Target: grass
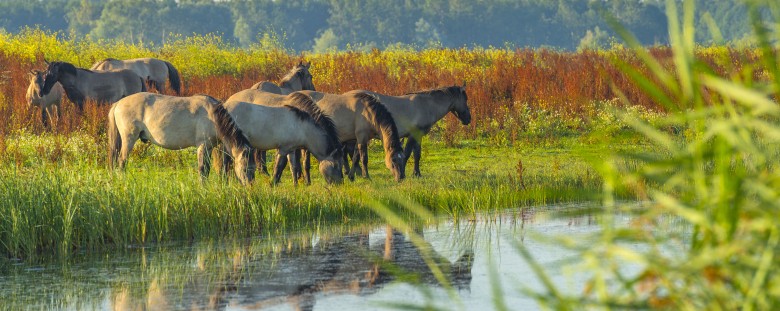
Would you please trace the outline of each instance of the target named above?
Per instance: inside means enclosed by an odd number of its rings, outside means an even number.
[[[557,142],[558,148],[539,148],[522,144],[500,147],[480,141],[464,141],[453,147],[433,140],[424,140],[422,169],[424,176],[395,183],[378,156],[370,157],[371,180],[359,178],[340,186],[328,187],[315,171],[313,185],[293,187],[287,171],[282,185],[271,187],[269,177],[261,177],[251,187],[243,187],[235,180],[214,174],[204,183],[197,176],[195,150],[169,151],[153,146],[135,149],[125,173],[111,172],[104,168],[99,147],[88,136],[65,138],[19,133],[16,139],[6,139],[6,155],[0,173],[0,213],[9,217],[0,218],[0,253],[15,257],[29,257],[52,252],[65,255],[75,249],[92,249],[115,245],[130,245],[182,240],[194,240],[216,236],[250,236],[265,232],[278,232],[329,223],[380,221],[367,204],[376,201],[392,204],[398,200],[410,200],[431,208],[435,214],[456,216],[546,203],[592,200],[599,191],[602,181],[592,162],[611,147],[606,145],[592,146],[578,138]],[[382,154],[381,145],[373,144],[370,153]],[[635,142],[618,148],[642,148]],[[59,147],[49,141],[61,139]]]

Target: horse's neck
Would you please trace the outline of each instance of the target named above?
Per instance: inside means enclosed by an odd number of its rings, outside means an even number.
[[[303,127],[305,134],[306,139],[305,140],[306,149],[310,151],[318,160],[328,155],[327,149],[328,145],[328,138],[323,131],[318,127],[312,124],[307,121],[308,124],[304,125]]]
[[[412,107],[410,109],[415,109],[418,113],[419,120],[421,121],[419,125],[425,128],[430,128],[435,123],[446,115],[449,111],[450,103],[445,97],[428,94],[411,94],[410,98]]]
[[[82,80],[88,79],[91,73],[77,68],[75,75],[68,74],[61,76],[58,82],[61,84],[69,100],[75,103],[79,103],[84,101],[86,97],[83,92],[79,89],[77,81]]]
[[[302,90],[302,83],[296,79],[291,79],[289,80],[281,81],[279,85],[278,85],[282,90],[288,94],[293,92]]]

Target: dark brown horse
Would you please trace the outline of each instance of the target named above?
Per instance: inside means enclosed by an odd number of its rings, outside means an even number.
[[[47,62],[48,66],[45,72],[43,88],[40,91],[39,96],[43,97],[49,94],[49,93],[58,81],[62,85],[69,100],[76,104],[79,109],[83,109],[84,102],[88,99],[94,100],[100,104],[111,104],[126,96],[147,90],[144,81],[144,80],[132,71],[128,70],[122,70],[98,72],[76,67],[70,63],[64,62]]]

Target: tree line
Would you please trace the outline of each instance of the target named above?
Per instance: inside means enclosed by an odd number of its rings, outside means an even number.
[[[570,50],[587,47],[607,47],[615,41],[613,32],[604,21],[604,13],[613,16],[647,45],[666,43],[667,25],[663,0],[424,0],[420,1],[402,0],[177,0],[3,0],[0,4],[0,27],[9,32],[16,32],[26,27],[39,27],[79,38],[113,39],[136,43],[162,44],[169,35],[218,34],[227,42],[240,46],[247,46],[272,39],[287,48],[297,51],[318,51],[362,47],[386,48],[391,46],[436,47],[547,47]],[[738,40],[749,32],[746,7],[735,0],[697,0],[699,16],[697,24],[700,43],[712,41],[707,21],[713,20],[726,40]]]

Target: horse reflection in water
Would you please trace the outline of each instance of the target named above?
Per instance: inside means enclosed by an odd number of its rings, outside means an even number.
[[[375,293],[383,287],[396,279],[399,275],[389,272],[393,269],[414,275],[424,284],[436,285],[438,282],[418,249],[411,243],[410,239],[399,232],[388,228],[384,243],[374,246],[369,245],[368,235],[348,236],[330,241],[320,241],[313,250],[304,254],[286,254],[276,262],[267,261],[259,264],[278,265],[266,275],[258,275],[250,280],[244,278],[242,286],[237,287],[238,304],[250,308],[260,309],[280,304],[289,304],[297,310],[313,310],[318,294],[345,294],[368,295]],[[434,260],[452,285],[459,290],[470,289],[471,269],[474,258],[473,252],[470,248],[461,254],[454,263],[439,255],[434,255]]]
[[[233,263],[226,272],[217,277],[207,271],[209,267],[198,263],[194,264],[197,271],[188,275],[170,276],[181,279],[166,288],[156,279],[149,283],[145,299],[135,302],[129,298],[128,290],[114,294],[114,310],[155,309],[224,309],[229,306],[245,309],[262,309],[287,305],[296,310],[312,310],[319,296],[340,294],[371,295],[402,275],[411,274],[423,284],[438,285],[438,281],[424,259],[419,249],[412,244],[410,238],[395,230],[388,228],[382,243],[370,243],[368,234],[351,235],[330,239],[322,239],[312,246],[288,244],[271,254],[252,255],[250,250],[237,251],[232,257]],[[469,290],[472,277],[471,270],[474,259],[472,243],[467,244],[453,263],[433,250],[433,259],[455,289]]]

